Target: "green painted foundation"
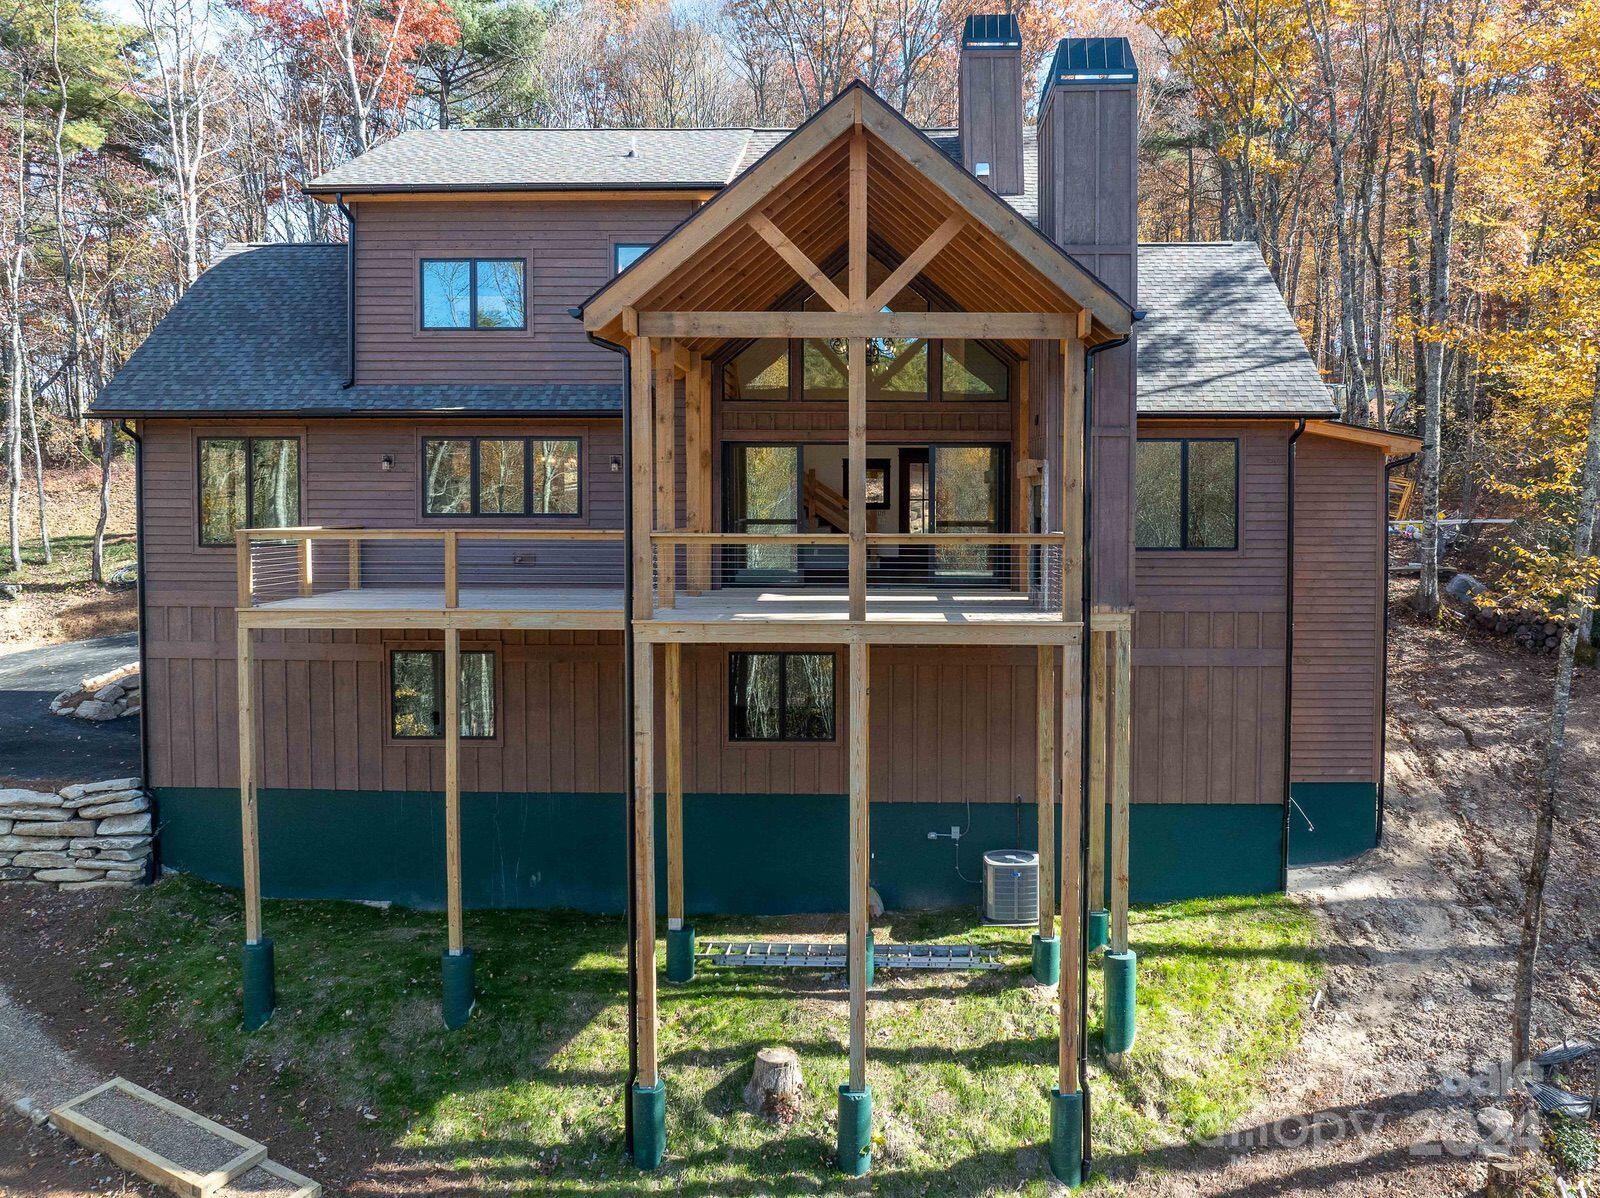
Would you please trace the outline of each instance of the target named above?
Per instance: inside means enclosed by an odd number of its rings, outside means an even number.
[[[1121,952],[1107,951],[1103,958],[1105,990],[1104,1049],[1107,1054],[1120,1054],[1129,1051],[1134,1044],[1136,1032],[1136,1001],[1137,955],[1131,950]]]
[[[633,1116],[633,1161],[638,1168],[648,1171],[658,1168],[664,1160],[666,1141],[665,1102],[664,1081],[658,1079],[655,1085],[649,1087],[634,1085],[632,1092]]]
[[[452,1031],[467,1025],[475,1005],[474,960],[471,948],[463,948],[459,953],[443,952],[441,959],[442,991],[442,1015],[445,1026]]]
[[[1053,1087],[1050,1093],[1051,1109],[1051,1138],[1049,1148],[1049,1161],[1052,1174],[1062,1183],[1071,1187],[1078,1187],[1083,1181],[1083,1107],[1081,1091],[1065,1095]]]
[[[1058,983],[1060,971],[1060,940],[1056,937],[1043,937],[1035,933],[1032,938],[1032,975],[1035,981],[1043,985],[1054,985]]]
[[[273,942],[267,938],[245,943],[242,950],[243,1027],[248,1033],[258,1030],[270,1020],[275,1007],[275,966]]]
[[[875,983],[875,935],[869,932],[867,936],[865,954],[865,985],[869,990]]]
[[[443,806],[436,792],[263,789],[260,793],[262,874],[264,894],[277,898],[385,900],[423,909],[443,909],[445,887]],[[686,914],[787,914],[836,912],[847,908],[847,803],[844,796],[807,794],[687,795],[684,802]],[[469,908],[559,908],[617,914],[624,910],[626,811],[620,794],[469,792],[462,799],[463,900]],[[1231,894],[1270,893],[1279,887],[1283,808],[1269,804],[1135,805],[1130,814],[1132,901],[1142,903]],[[890,910],[978,907],[981,889],[957,875],[957,852],[948,840],[929,841],[928,833],[968,824],[965,804],[886,802],[873,804],[874,885]],[[159,788],[163,865],[235,887],[240,885],[238,792],[224,789]],[[1033,804],[973,803],[969,833],[960,843],[960,872],[977,878],[984,850],[1015,846],[1030,847],[1035,839]],[[787,851],[775,856],[748,852],[757,843],[782,843]],[[657,884],[665,890],[665,854]]]
[[[838,1110],[838,1139],[837,1162],[839,1170],[847,1176],[864,1176],[871,1170],[872,1103],[870,1085],[857,1092],[846,1085],[841,1085],[839,1089]]]
[[[1089,911],[1087,927],[1087,949],[1091,952],[1104,948],[1109,944],[1109,910],[1098,909]]]
[[[693,926],[686,926],[667,930],[667,960],[666,977],[669,982],[680,984],[691,982],[695,976],[695,930]]]
[[[1294,783],[1291,787],[1292,804],[1289,816],[1289,863],[1294,866],[1328,863],[1349,859],[1376,846],[1378,787],[1376,781],[1359,783]]]

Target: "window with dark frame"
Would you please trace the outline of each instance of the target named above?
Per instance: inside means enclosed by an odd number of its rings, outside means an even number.
[[[437,739],[442,736],[444,664],[443,649],[395,649],[390,654],[391,730],[394,739]],[[487,650],[463,650],[460,654],[459,702],[460,708],[460,736],[465,739],[492,739],[495,735],[496,704],[494,652]]]
[[[197,465],[199,532],[201,546],[234,546],[236,531],[241,528],[282,528],[300,524],[300,444],[296,437],[197,438]]]
[[[526,329],[526,260],[519,258],[424,258],[419,264],[420,326],[425,331],[519,331]]]
[[[866,508],[870,510],[888,510],[890,506],[890,478],[891,460],[882,458],[868,458],[865,463],[866,483]],[[842,467],[842,484],[839,492],[848,499],[849,493],[849,464],[847,460]]]
[[[432,517],[575,517],[582,514],[582,442],[579,438],[488,437],[424,438],[422,449],[423,514]]]
[[[761,742],[820,742],[835,740],[835,656],[830,653],[776,652],[732,652],[729,659],[729,728],[731,740]]]
[[[618,243],[614,245],[613,266],[614,275],[619,274],[629,267],[653,247],[647,243]]]
[[[1234,439],[1200,438],[1142,438],[1138,441],[1135,510],[1135,547],[1140,550],[1193,551],[1235,550],[1238,546],[1238,441]]]

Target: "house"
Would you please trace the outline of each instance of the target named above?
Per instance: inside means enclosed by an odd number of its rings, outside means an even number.
[[[862,1168],[867,887],[891,908],[975,903],[985,850],[1042,844],[1039,953],[1052,962],[1056,909],[1075,912],[1086,884],[1092,930],[1130,970],[1126,902],[1280,888],[1287,863],[1350,855],[1374,844],[1381,795],[1386,467],[1408,440],[1343,425],[1255,245],[1137,243],[1136,65],[1121,39],[1063,40],[1045,78],[1034,131],[1023,126],[1021,49],[1014,18],[978,17],[965,30],[958,129],[918,130],[857,83],[796,129],[416,131],[387,142],[308,185],[347,217],[350,245],[237,246],[201,276],[103,393],[96,413],[126,420],[138,439],[147,782],[157,801],[162,863],[246,889],[248,1022],[271,1013],[271,952],[260,923],[260,895],[383,899],[447,909],[446,1018],[464,1020],[471,993],[464,906],[622,908],[631,888],[640,989],[635,1144],[660,1159],[654,1013],[656,887],[667,893],[669,977],[691,970],[695,912],[851,911],[852,1081],[841,1101],[841,1160]],[[1075,1019],[1080,920],[1061,921],[1063,1027]],[[1081,1045],[1063,1037],[1057,1102],[1072,1105]]]

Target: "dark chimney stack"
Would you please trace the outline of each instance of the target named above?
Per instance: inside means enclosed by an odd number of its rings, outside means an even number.
[[[967,16],[964,27],[959,61],[959,133],[963,167],[1000,195],[1017,195],[1023,191],[1022,47],[1017,19],[1012,13]]]

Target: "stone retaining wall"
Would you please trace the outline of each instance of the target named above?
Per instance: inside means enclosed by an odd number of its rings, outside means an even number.
[[[149,798],[136,777],[67,786],[55,793],[18,789],[0,789],[0,880],[48,885],[68,890],[133,886],[146,880],[150,860],[152,827]]]

